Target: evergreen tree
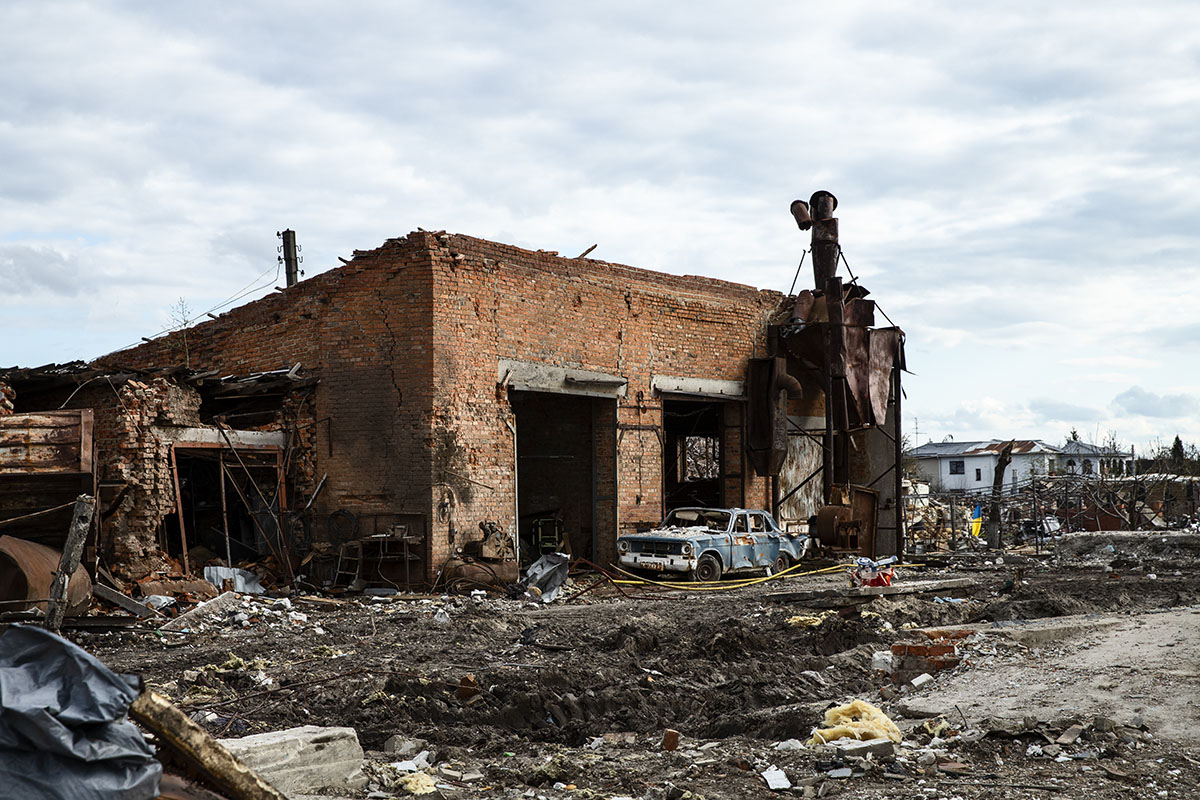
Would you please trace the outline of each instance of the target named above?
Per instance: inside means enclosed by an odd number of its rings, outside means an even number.
[[[1170,464],[1175,471],[1181,471],[1186,461],[1186,456],[1184,446],[1179,435],[1177,435],[1170,449]]]

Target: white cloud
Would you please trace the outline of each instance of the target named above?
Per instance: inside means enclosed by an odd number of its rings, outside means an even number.
[[[1200,153],[1195,52],[1200,51],[1200,6],[1152,0],[1131,15],[1123,4],[1099,2],[980,7],[940,2],[902,8],[883,2],[851,2],[821,9],[750,1],[731,14],[725,4],[534,4],[359,2],[333,7],[218,1],[199,8],[174,4],[10,3],[0,9],[0,262],[0,309],[7,321],[0,363],[36,363],[96,355],[161,329],[180,295],[198,310],[219,302],[267,271],[263,291],[274,285],[276,230],[297,229],[309,274],[337,266],[337,257],[423,225],[573,254],[598,241],[597,257],[678,273],[704,274],[786,290],[806,241],[786,213],[789,201],[825,187],[839,196],[842,238],[851,265],[885,311],[909,333],[908,414],[972,437],[1036,434],[1072,407],[1092,410],[1125,386],[1167,396],[1191,391],[1170,387],[1199,368],[1192,298],[1200,292]],[[1109,403],[1099,424],[1152,438],[1158,420]]]

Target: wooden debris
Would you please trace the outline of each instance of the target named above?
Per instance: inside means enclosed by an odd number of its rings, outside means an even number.
[[[75,502],[72,520],[64,547],[58,571],[51,585],[47,605],[44,625],[47,630],[56,631],[60,629],[68,604],[68,582],[79,566],[83,548],[91,523],[95,506],[95,498],[85,494],[79,496]]]
[[[100,599],[128,611],[141,619],[158,616],[162,616],[158,611],[102,584],[94,584],[93,589],[93,594]]]
[[[148,690],[142,693],[130,707],[130,716],[141,726],[155,735],[161,748],[167,751],[171,757],[204,777],[232,800],[288,800],[285,796],[267,783],[257,773],[234,756],[222,745],[182,712],[162,696]]]

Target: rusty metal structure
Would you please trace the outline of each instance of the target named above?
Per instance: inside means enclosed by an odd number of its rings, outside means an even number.
[[[813,287],[790,295],[767,336],[767,357],[750,360],[748,384],[750,420],[747,443],[756,473],[773,478],[773,511],[778,515],[781,504],[820,476],[822,505],[809,519],[809,531],[826,546],[869,556],[903,554],[903,515],[898,512],[901,494],[901,372],[905,368],[903,331],[897,326],[876,327],[876,304],[852,273],[848,284],[837,274],[839,264],[847,264],[838,239],[837,199],[828,191],[817,191],[807,203],[797,199],[790,208],[800,230],[811,230]],[[781,494],[779,477],[793,437],[805,437],[821,448],[818,468]]]

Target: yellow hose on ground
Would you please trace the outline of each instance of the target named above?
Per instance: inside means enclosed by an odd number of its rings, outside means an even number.
[[[737,589],[781,578],[790,574],[803,565],[799,563],[782,572],[754,579],[735,582],[695,582],[685,581],[670,583],[643,578],[628,572],[616,566],[610,565],[617,572],[630,578],[629,580],[617,580],[613,582],[622,585],[653,585],[673,589],[678,589],[686,591],[716,591]],[[795,574],[794,577],[829,573],[844,569],[846,565],[837,565],[829,567]]]
[[[610,564],[611,568],[623,575],[628,576],[629,580],[614,580],[613,583],[621,585],[651,585],[687,591],[713,591],[738,589],[782,578],[791,574],[803,565],[798,563],[784,571],[759,578],[728,582],[697,582],[693,581],[663,582],[641,577]],[[834,566],[793,574],[792,577],[798,577],[830,573],[853,568],[854,564],[839,564]],[[925,567],[925,564],[906,564],[896,564],[896,567],[910,568]]]

